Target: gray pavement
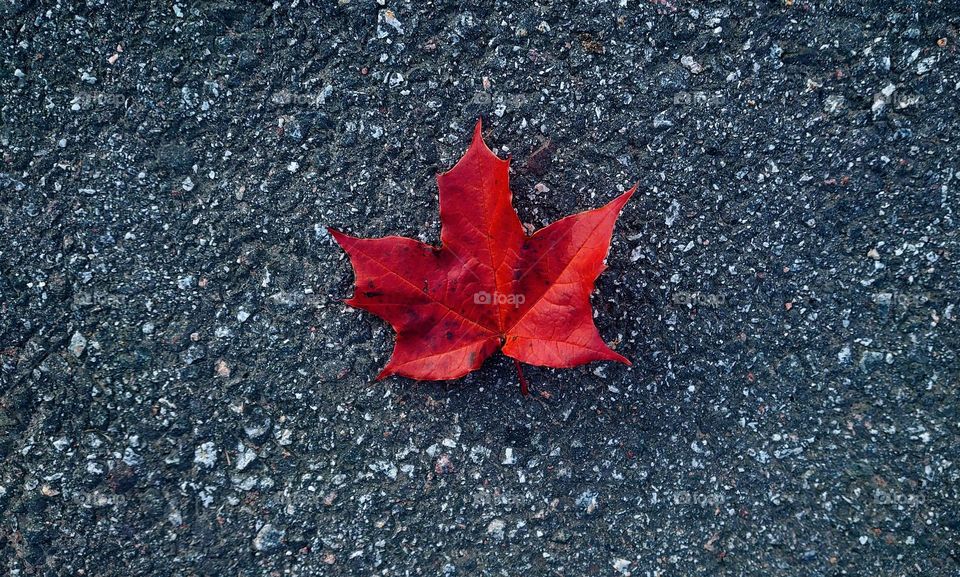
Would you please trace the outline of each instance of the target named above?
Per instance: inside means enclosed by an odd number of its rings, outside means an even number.
[[[0,571],[10,575],[524,575],[794,575],[948,576],[960,573],[958,361],[958,133],[960,11],[951,2],[681,2],[677,1],[487,2],[31,2],[3,1],[0,112]],[[512,187],[520,219],[537,227],[602,203],[639,180],[640,188],[620,219],[593,302],[600,333],[634,366],[598,363],[564,371],[527,367],[532,396],[521,397],[512,363],[500,354],[460,382],[371,381],[389,357],[393,336],[384,322],[340,303],[353,289],[350,264],[325,231],[327,225],[361,236],[401,235],[439,242],[436,174],[459,159],[480,116],[498,153],[513,156]]]

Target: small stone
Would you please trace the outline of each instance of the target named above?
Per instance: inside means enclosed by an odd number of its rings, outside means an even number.
[[[664,111],[655,115],[652,122],[654,128],[664,128],[673,126],[673,122],[668,118],[668,111]]]
[[[292,432],[289,428],[275,431],[274,436],[277,443],[282,446],[286,446],[292,444]]]
[[[69,350],[75,357],[79,358],[85,350],[88,342],[86,338],[78,331],[72,335],[69,346]]]
[[[578,497],[576,502],[578,506],[582,506],[588,515],[594,513],[598,505],[597,494],[589,491],[585,491]]]
[[[247,447],[241,443],[239,443],[237,448],[238,454],[235,466],[237,471],[243,471],[248,465],[254,461],[257,455],[251,448]]]
[[[374,463],[369,464],[369,469],[383,473],[388,478],[392,480],[396,480],[398,473],[398,469],[395,464],[389,461],[379,460]]]
[[[181,185],[184,191],[188,192],[194,189],[195,184],[189,176],[183,180]]]
[[[125,464],[131,467],[137,466],[143,463],[143,458],[135,452],[135,450],[131,447],[127,447],[124,451],[122,459]]]
[[[866,351],[861,358],[860,367],[864,372],[870,373],[879,368],[884,361],[884,354],[877,351]]]
[[[237,316],[237,320],[242,323],[246,321],[250,316],[250,313],[242,309],[238,311]]]
[[[215,368],[216,376],[223,378],[227,378],[231,375],[231,370],[229,366],[223,359],[219,359],[216,363]]]
[[[672,227],[680,213],[680,203],[675,199],[673,199],[667,211],[667,215],[664,221],[668,227]]]
[[[842,364],[848,364],[850,360],[851,356],[851,349],[849,345],[845,345],[838,354],[838,361]]]
[[[212,442],[206,442],[197,447],[195,450],[194,462],[209,468],[215,464],[217,457],[217,450],[215,444]]]
[[[492,536],[495,540],[499,541],[503,540],[504,536],[504,530],[506,525],[504,521],[498,518],[491,521],[488,525],[487,529],[487,533]]]
[[[279,529],[268,523],[263,526],[258,532],[253,541],[254,548],[259,551],[270,551],[279,547],[285,535],[285,530]]]
[[[185,364],[190,365],[199,360],[203,359],[206,355],[206,351],[204,347],[200,345],[195,344],[190,346],[187,350],[180,354],[180,358]]]
[[[893,293],[887,292],[881,292],[873,294],[873,302],[883,307],[890,307],[893,303]]]
[[[155,327],[154,323],[148,321],[142,325],[141,329],[143,333],[148,335],[153,333],[155,329]]]
[[[480,463],[486,458],[490,456],[491,452],[489,448],[479,445],[478,445],[471,448],[469,455],[470,460],[475,463]]]
[[[378,22],[376,34],[378,38],[384,38],[389,35],[389,31],[380,24],[385,24],[391,27],[399,34],[404,34],[404,30],[402,24],[393,11],[389,9],[378,12]]]
[[[627,576],[631,575],[629,568],[631,561],[621,558],[615,558],[612,564],[615,570],[621,574]]]
[[[455,468],[448,454],[441,454],[436,460],[434,468],[436,475],[442,475],[454,473]]]
[[[880,259],[880,255],[876,248],[873,248],[868,251],[867,256],[875,260],[879,260]]]
[[[831,113],[836,112],[844,106],[845,102],[845,98],[840,95],[830,95],[825,99],[823,108],[824,112]]]
[[[244,431],[248,438],[255,439],[261,437],[268,432],[271,426],[271,420],[267,418],[258,423],[246,424],[244,426]]]
[[[696,62],[692,56],[687,55],[682,57],[680,61],[682,66],[686,68],[693,74],[700,74],[703,70],[703,66]]]

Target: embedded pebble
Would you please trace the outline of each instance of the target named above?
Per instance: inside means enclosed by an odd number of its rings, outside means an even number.
[[[86,349],[88,341],[79,331],[73,333],[69,345],[69,350],[73,356],[78,358],[83,354]]]
[[[195,449],[194,458],[194,462],[205,467],[211,467],[215,464],[217,457],[217,450],[214,443],[209,441],[202,444]]]
[[[286,532],[285,529],[278,528],[268,523],[263,525],[257,533],[253,541],[254,550],[266,552],[274,550],[280,547]]]

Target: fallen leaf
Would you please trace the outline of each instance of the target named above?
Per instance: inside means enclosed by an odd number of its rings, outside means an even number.
[[[527,236],[512,205],[508,171],[510,160],[499,159],[483,142],[479,120],[470,146],[464,156],[450,171],[437,175],[440,195],[441,243],[440,249],[412,239],[394,236],[375,239],[356,238],[333,229],[327,229],[349,256],[356,276],[354,297],[345,301],[350,306],[368,311],[389,322],[398,335],[392,357],[376,378],[382,379],[394,374],[420,380],[456,379],[480,367],[483,361],[499,349],[518,363],[563,368],[598,360],[629,361],[606,345],[594,324],[589,298],[596,278],[603,270],[615,221],[637,186],[600,208],[569,216]]]

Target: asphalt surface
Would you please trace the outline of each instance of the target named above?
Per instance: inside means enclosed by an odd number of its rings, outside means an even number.
[[[29,2],[3,1],[0,84],[0,571],[10,575],[785,575],[950,576],[960,573],[960,456],[958,288],[960,12],[954,2],[619,2],[159,2]],[[622,215],[593,301],[600,332],[633,366],[599,363],[568,370],[525,369],[533,394],[521,397],[512,363],[499,354],[466,379],[451,383],[371,382],[390,355],[393,335],[384,322],[340,303],[353,290],[350,264],[326,232],[327,225],[361,236],[402,235],[439,242],[436,175],[459,159],[480,116],[489,144],[513,159],[512,188],[521,220],[537,227],[604,202],[638,181],[641,187]]]

